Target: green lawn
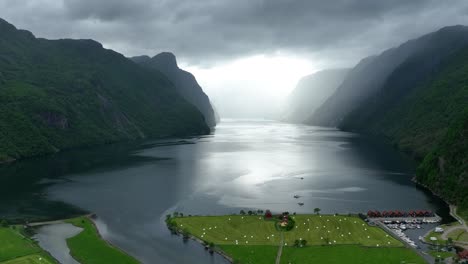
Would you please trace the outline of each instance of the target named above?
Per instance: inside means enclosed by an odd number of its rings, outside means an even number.
[[[462,229],[452,230],[448,235],[448,237],[454,239],[452,240],[459,241],[468,242],[468,232],[466,230]]]
[[[431,243],[436,243],[438,240],[439,244],[442,240],[443,241],[441,237],[441,233],[437,233],[433,231],[432,231],[424,238],[426,242]],[[437,239],[437,241],[433,241],[429,239],[432,237],[438,238]]]
[[[265,221],[262,217],[256,216],[236,216],[196,216],[179,218],[175,218],[177,225],[182,229],[186,229],[193,235],[205,241],[212,242],[218,245],[229,245],[236,244],[236,239],[239,244],[248,245],[278,245],[280,241],[280,232],[276,230],[275,225],[273,221]]]
[[[39,248],[28,239],[19,234],[18,232],[10,228],[0,228],[0,261],[3,261],[28,255],[41,252],[40,248]]]
[[[57,263],[48,259],[42,255],[40,254],[31,254],[33,255],[29,255],[4,262],[0,262],[2,264],[48,264]]]
[[[283,250],[281,261],[282,264],[315,263],[340,264],[344,263],[357,264],[365,263],[368,264],[394,264],[405,263],[424,264],[426,262],[410,249],[402,248],[377,248],[365,247],[354,245],[340,245],[336,246],[311,246],[303,248],[285,247]]]
[[[435,251],[430,251],[429,254],[435,258],[439,256],[440,258],[444,259],[450,257],[455,257],[456,255],[456,253],[452,252],[445,252],[439,251],[441,252]]]
[[[137,260],[117,248],[112,246],[105,241],[101,239],[93,223],[87,217],[81,217],[66,221],[76,226],[83,228],[84,230],[74,237],[67,239],[67,243],[72,256],[78,261],[83,264],[100,264],[104,263],[123,264],[128,264],[139,263]]]
[[[401,247],[402,243],[386,233],[385,231],[378,227],[370,227],[358,217],[338,216],[332,216],[326,215],[322,216],[310,215],[298,215],[293,217],[296,223],[296,228],[289,232],[284,233],[286,243],[291,244],[297,239],[303,239],[307,240],[309,245],[323,245],[327,244],[331,245],[340,244],[356,244],[374,247]]]
[[[277,257],[278,246],[262,246],[258,245],[252,246],[243,246],[227,245],[223,245],[219,247],[228,255],[233,257],[234,261],[238,261],[239,263],[246,264],[271,264],[275,263],[276,255]]]
[[[0,227],[0,264],[14,264],[45,263],[43,264],[55,263],[55,261],[45,252],[39,247],[29,238],[22,236],[19,231],[20,229],[19,225],[14,229],[9,227],[7,228]]]
[[[461,229],[457,229],[453,230],[449,233],[448,233],[447,237],[451,238],[455,241],[459,241],[468,242],[468,234],[465,230],[460,228]],[[432,241],[431,242],[430,237],[436,237],[438,241],[439,243],[444,242],[445,242],[445,240],[441,238],[442,234],[443,233],[437,233],[433,231],[432,231],[424,238],[426,242],[433,243],[438,242],[436,241]],[[446,225],[441,225],[442,228],[447,229],[450,227],[457,226],[462,226],[457,222],[456,222]]]
[[[425,263],[423,259],[410,249],[404,248],[402,243],[394,238],[378,227],[372,227],[357,217],[324,215],[320,216],[314,215],[295,215],[294,218],[296,225],[291,231],[283,232],[284,238],[284,245],[281,263],[370,263],[386,264],[406,262],[407,263]],[[260,216],[248,216],[232,215],[230,216],[196,216],[171,218],[180,230],[184,230],[202,240],[213,243],[235,260],[245,264],[252,263],[259,264],[274,263],[281,239],[281,232],[276,229],[273,220],[265,220]],[[303,248],[291,247],[296,239],[308,240],[307,246]]]
[[[402,246],[401,242],[388,235],[385,231],[377,227],[370,227],[358,217],[337,216],[297,215],[293,216],[295,220],[297,228],[284,233],[285,243],[291,245],[297,239],[303,239],[307,240],[309,245],[342,244],[358,244],[366,246],[390,246],[394,247]],[[179,218],[175,218],[178,227],[187,231],[200,239],[220,245],[236,244],[236,240],[239,245],[278,245],[280,241],[280,232],[276,230],[275,226],[273,221],[265,221],[261,216],[243,216],[236,215],[232,216],[196,216]]]

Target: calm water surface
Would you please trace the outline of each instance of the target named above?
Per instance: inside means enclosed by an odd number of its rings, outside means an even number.
[[[333,129],[255,120],[224,120],[217,128],[213,135],[199,138],[161,140],[157,141],[115,145],[63,153],[50,157],[20,162],[0,168],[0,215],[12,218],[28,216],[36,218],[70,216],[83,210],[96,213],[99,217],[97,224],[104,237],[146,263],[226,263],[220,256],[211,256],[194,242],[183,243],[181,237],[171,236],[163,222],[165,214],[175,211],[191,214],[216,214],[237,213],[241,209],[269,209],[277,212],[286,211],[301,213],[311,213],[315,207],[321,208],[323,213],[366,212],[370,209],[386,210],[431,209],[443,216],[448,214],[447,208],[441,200],[418,188],[411,181],[414,165],[391,148],[359,135],[338,131]],[[298,199],[292,198],[296,194],[302,196]]]

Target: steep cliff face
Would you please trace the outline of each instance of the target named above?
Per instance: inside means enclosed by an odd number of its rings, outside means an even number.
[[[387,80],[395,70],[410,58],[420,57],[425,58],[424,64],[418,65],[422,68],[408,74],[400,81],[394,78],[393,91],[404,94],[414,87],[420,82],[447,57],[464,47],[468,42],[468,27],[460,26],[453,26],[440,29],[440,30],[409,41],[396,48],[390,49],[377,56],[370,57],[362,60],[357,66],[353,68],[340,86],[335,92],[313,115],[306,123],[317,125],[333,126],[335,127],[341,125],[345,117],[361,105],[365,105],[380,92],[389,90],[384,88]]]
[[[425,58],[417,57],[410,58],[397,69],[388,80],[385,86],[388,91],[382,91],[379,96],[368,101],[348,116],[341,127],[384,136],[400,149],[416,157],[423,160],[417,171],[417,180],[452,203],[458,204],[462,212],[468,212],[468,82],[468,44],[464,48],[445,59],[429,71],[425,70]],[[418,78],[411,89],[399,90],[403,85],[397,86],[392,84],[399,80],[407,80]],[[413,73],[409,78],[409,73]]]
[[[468,27],[461,26],[445,27],[438,31],[408,42],[397,48],[389,50],[378,56],[365,59],[354,68],[342,84],[309,121],[313,124],[337,126],[344,130],[372,134],[384,137],[401,150],[422,161],[417,171],[417,180],[450,202],[458,204],[463,212],[468,212],[468,149],[467,138],[468,110]]]
[[[287,122],[300,123],[311,117],[315,110],[323,104],[325,100],[329,98],[337,88],[341,84],[348,73],[349,69],[328,69],[330,70],[325,70],[303,77],[288,98],[285,106],[286,110],[282,119]]]
[[[167,52],[163,52],[151,58],[147,56],[141,56],[130,58],[135,62],[147,68],[156,70],[164,74],[174,85],[176,89],[187,101],[191,103],[204,115],[206,123],[210,127],[214,127],[219,120],[214,110],[208,97],[204,92],[192,74],[179,68],[174,54]]]
[[[79,146],[85,146],[138,138],[210,133],[202,114],[176,92],[172,83],[162,74],[143,69],[117,52],[103,48],[101,44],[92,40],[72,40],[68,39],[56,40],[37,39],[29,31],[19,30],[0,18],[0,161],[10,160],[44,154]]]
[[[450,202],[459,205],[458,213],[467,220],[468,218],[468,107],[464,117],[456,121],[449,127],[447,132],[442,139],[437,145],[424,159],[417,171],[416,179],[443,197]]]

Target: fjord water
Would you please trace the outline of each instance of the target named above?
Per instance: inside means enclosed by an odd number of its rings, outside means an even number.
[[[440,199],[417,187],[411,181],[415,165],[391,148],[365,136],[338,131],[334,129],[282,123],[262,120],[224,120],[212,135],[197,138],[181,139],[169,139],[146,142],[119,144],[96,148],[71,151],[43,158],[19,162],[0,168],[0,216],[17,217],[64,217],[77,214],[82,210],[98,214],[97,226],[104,237],[145,263],[226,263],[220,256],[211,256],[195,242],[183,243],[181,237],[171,236],[164,224],[165,215],[174,211],[196,215],[238,213],[240,209],[269,209],[275,212],[287,211],[301,213],[311,213],[316,206],[324,213],[349,213],[366,212],[371,209],[386,210],[431,209],[443,216],[448,215],[447,207]]]

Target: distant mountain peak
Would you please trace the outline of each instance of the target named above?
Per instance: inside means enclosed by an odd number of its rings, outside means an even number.
[[[131,58],[134,62],[151,69],[154,69],[163,74],[172,82],[179,93],[189,102],[198,108],[203,115],[208,126],[213,128],[216,124],[218,119],[207,95],[206,95],[194,76],[190,73],[179,68],[177,64],[176,56],[170,52],[162,52],[151,58],[144,55]]]
[[[150,57],[146,55],[142,55],[140,56],[136,56],[129,58],[136,63],[140,64],[141,63],[145,63],[151,60],[151,57]]]
[[[161,52],[153,57],[153,58],[150,59],[153,61],[159,61],[168,67],[171,67],[178,68],[176,56],[173,53],[169,52]]]
[[[34,39],[35,37],[31,32],[26,30],[18,29],[16,27],[5,20],[1,18],[0,19],[0,33],[4,33],[15,34],[16,36],[20,36],[27,39],[27,38]]]
[[[0,19],[0,28],[1,28],[7,27],[11,29],[15,29],[17,28],[13,25],[9,23],[5,20],[1,18]]]

